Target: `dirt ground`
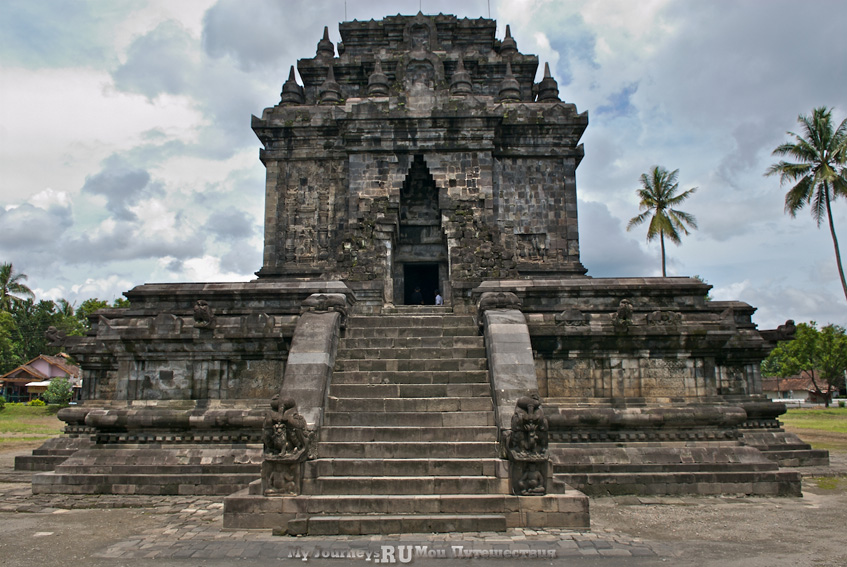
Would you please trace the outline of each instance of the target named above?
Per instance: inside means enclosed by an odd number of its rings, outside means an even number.
[[[818,466],[804,471],[803,498],[669,498],[594,498],[591,503],[592,531],[610,531],[647,541],[660,557],[676,565],[764,567],[778,565],[802,567],[844,567],[847,562],[847,453],[832,453],[830,470]]]
[[[804,470],[803,498],[691,497],[634,497],[598,498],[591,501],[592,532],[573,535],[552,531],[513,531],[505,536],[456,534],[441,537],[450,545],[496,541],[522,545],[548,545],[566,540],[583,553],[532,560],[530,564],[619,566],[675,565],[704,567],[739,566],[841,567],[847,564],[845,537],[847,513],[847,452],[831,453],[832,466]],[[369,545],[374,538],[338,537],[327,540],[274,538],[263,532],[230,532],[221,529],[220,503],[207,504],[219,513],[197,516],[204,510],[188,497],[168,509],[164,507],[71,509],[44,507],[44,498],[29,494],[27,474],[13,471],[13,455],[28,453],[17,446],[14,451],[0,449],[0,504],[12,497],[33,506],[0,513],[0,565],[12,567],[76,566],[99,567],[124,565],[134,567],[269,565],[301,559],[287,559],[282,551],[272,560],[260,557],[257,550],[306,543],[313,545]],[[442,565],[459,561],[482,565],[509,565],[502,559],[415,559],[415,565]],[[167,552],[155,558],[144,558],[144,548],[153,549],[159,542]],[[308,561],[313,565],[345,565],[350,560]],[[217,548],[213,545],[223,542],[237,542],[241,547]],[[622,552],[633,547],[647,553],[638,557]],[[226,555],[214,549],[230,549]]]

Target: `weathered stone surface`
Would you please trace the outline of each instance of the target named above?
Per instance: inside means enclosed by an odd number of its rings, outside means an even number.
[[[146,284],[126,292],[131,307],[97,311],[88,337],[50,336],[82,362],[85,403],[61,413],[68,435],[93,441],[50,473],[36,476],[37,491],[140,493],[216,493],[243,488],[258,475],[265,412],[272,395],[295,399],[315,444],[292,462],[267,463],[265,478],[226,500],[225,525],[275,528],[290,533],[370,533],[374,531],[490,529],[519,526],[588,527],[587,499],[565,487],[567,481],[594,493],[799,494],[799,476],[776,465],[821,462],[821,457],[778,431],[783,406],[763,399],[759,364],[776,342],[791,336],[793,323],[773,332],[759,332],[751,320],[754,308],[739,301],[707,301],[709,286],[694,278],[589,278],[579,259],[576,178],[588,116],[569,103],[546,68],[540,84],[533,84],[539,59],[519,52],[517,38],[496,39],[494,20],[420,15],[341,23],[337,53],[325,30],[314,57],[297,61],[302,86],[291,69],[277,104],[252,120],[266,170],[264,256],[258,280],[246,283]],[[515,404],[522,398],[544,402],[553,466],[530,459],[505,461]],[[45,447],[45,456],[58,461],[62,449]],[[433,305],[437,289],[445,305]]]

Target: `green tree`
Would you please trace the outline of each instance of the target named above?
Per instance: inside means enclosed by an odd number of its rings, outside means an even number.
[[[818,331],[815,321],[808,324],[800,322],[797,326],[794,340],[779,344],[762,363],[762,373],[766,376],[788,377],[798,375],[805,372],[811,379],[817,395],[824,398],[826,407],[829,406],[833,392],[844,384],[844,375],[847,370],[847,334],[844,327],[829,324]]]
[[[94,298],[84,300],[76,311],[76,317],[86,330],[90,328],[89,316],[101,309],[110,307],[107,301]]]
[[[831,202],[839,195],[847,196],[847,119],[843,120],[837,128],[833,128],[831,110],[824,107],[814,108],[811,116],[800,115],[797,120],[802,126],[802,135],[787,131],[795,140],[777,147],[771,154],[793,158],[794,162],[780,161],[768,168],[765,175],[779,175],[780,185],[793,184],[785,197],[785,209],[792,217],[808,203],[811,208],[811,213],[819,228],[823,220],[827,219],[835,251],[837,267],[844,293],[847,299],[847,286],[832,215]]]
[[[34,294],[31,289],[21,282],[28,279],[27,275],[15,272],[12,263],[2,263],[0,266],[0,310],[7,311],[11,311],[12,307],[25,300],[20,296],[34,298]]]
[[[696,186],[677,195],[679,185],[677,181],[679,169],[669,172],[661,166],[656,166],[648,173],[642,174],[640,179],[642,187],[637,192],[640,199],[639,208],[643,212],[630,220],[627,226],[628,231],[650,219],[647,234],[647,241],[653,241],[658,235],[661,245],[662,267],[662,276],[666,278],[666,267],[665,238],[678,245],[682,242],[680,233],[688,235],[687,225],[695,229],[697,228],[695,217],[685,212],[673,208],[689,198],[697,190]]]
[[[59,348],[49,346],[45,333],[50,326],[63,327],[61,315],[57,312],[55,302],[47,300],[42,300],[36,303],[32,300],[27,300],[13,307],[12,314],[20,336],[20,341],[18,345],[18,352],[21,362],[24,363],[42,354],[52,355],[58,353]]]
[[[9,313],[4,311],[0,311],[0,375],[4,374],[14,369],[22,363],[19,355],[21,338],[13,316]]]
[[[51,380],[49,385],[43,395],[43,398],[50,404],[54,404],[62,406],[68,405],[73,395],[72,385],[65,377],[58,377]]]
[[[64,299],[60,299],[55,302],[56,308],[56,314],[53,325],[68,336],[83,336],[87,330],[86,325],[77,317],[75,308],[71,303]]]
[[[83,301],[81,305],[76,309],[75,314],[76,317],[84,327],[85,331],[90,328],[89,316],[100,309],[109,308],[129,308],[130,302],[124,298],[116,298],[111,305],[107,301],[96,298],[91,298]]]

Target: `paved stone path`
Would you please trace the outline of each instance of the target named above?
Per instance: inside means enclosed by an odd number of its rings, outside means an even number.
[[[0,514],[5,513],[3,522],[14,518],[14,514],[54,514],[83,509],[142,509],[161,516],[161,525],[113,543],[95,554],[98,558],[121,560],[140,559],[168,560],[185,559],[213,559],[254,560],[259,563],[268,560],[295,560],[313,562],[317,558],[340,565],[340,559],[373,562],[400,563],[409,558],[417,564],[461,558],[493,561],[526,560],[544,560],[574,558],[615,558],[656,557],[656,553],[644,542],[610,533],[598,533],[551,529],[512,529],[505,533],[477,532],[453,534],[357,536],[283,537],[272,535],[269,530],[223,530],[222,525],[223,497],[189,496],[86,495],[32,495],[28,474],[4,471],[0,475]]]
[[[816,536],[841,523],[847,499],[847,458],[834,454],[832,466],[803,472],[831,478],[820,487],[813,477],[804,482],[805,498],[665,497],[627,497],[592,499],[592,532],[516,529],[503,533],[486,532],[457,534],[358,536],[278,537],[265,530],[223,530],[221,497],[111,496],[31,495],[30,474],[13,471],[0,460],[0,563],[5,567],[39,567],[61,563],[65,567],[196,567],[265,566],[293,560],[316,566],[339,566],[354,562],[381,564],[409,561],[418,566],[444,566],[459,558],[473,559],[473,565],[511,565],[525,559],[535,565],[625,567],[665,564],[692,567],[841,567],[847,560],[847,552],[836,538],[821,539]]]

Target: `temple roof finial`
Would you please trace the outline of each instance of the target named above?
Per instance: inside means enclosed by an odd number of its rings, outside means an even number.
[[[328,26],[325,25],[322,39],[318,42],[316,56],[322,56],[335,57],[335,48],[333,44],[329,38]]]
[[[452,95],[457,95],[461,96],[471,94],[473,91],[473,87],[470,74],[466,70],[463,63],[463,57],[461,53],[458,58],[458,61],[456,69],[453,74],[450,86],[450,91]]]
[[[319,89],[319,104],[335,104],[341,102],[342,96],[340,85],[335,81],[333,66],[330,64],[328,68],[326,79]]]
[[[500,52],[501,55],[511,55],[518,52],[516,42],[512,37],[509,24],[506,27],[505,37],[501,43]]]
[[[507,62],[507,69],[505,77],[501,83],[498,95],[498,101],[503,102],[520,101],[521,95],[520,86],[512,71],[511,62]]]
[[[559,101],[559,93],[557,81],[552,76],[550,72],[549,63],[545,63],[544,76],[542,80],[537,86],[537,102],[546,102]]]
[[[303,87],[298,84],[296,80],[294,66],[292,65],[290,69],[288,80],[283,84],[280,104],[305,104],[305,96]]]
[[[380,59],[375,59],[375,65],[373,73],[369,76],[368,83],[368,97],[381,97],[388,96],[389,92],[389,85],[387,76],[383,73]]]

